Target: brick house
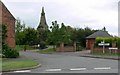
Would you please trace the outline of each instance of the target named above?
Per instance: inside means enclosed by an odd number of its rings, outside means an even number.
[[[86,38],[86,49],[91,49],[91,51],[94,47],[95,42],[97,37],[113,37],[105,30],[100,30],[96,32],[87,37]]]
[[[1,24],[6,25],[7,29],[7,33],[6,42],[7,43],[9,47],[14,48],[16,46],[15,39],[15,21],[16,21],[14,17],[3,3],[3,2],[0,1],[0,25],[3,25]]]

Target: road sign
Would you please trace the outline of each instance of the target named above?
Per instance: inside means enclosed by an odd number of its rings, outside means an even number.
[[[101,46],[106,45],[104,46],[109,46],[111,44],[107,43],[100,43],[97,45]]]
[[[119,48],[110,48],[108,49],[116,50]]]
[[[111,48],[109,48],[111,54],[113,49],[114,51],[115,49],[115,53],[117,53],[118,48],[109,47]]]
[[[101,41],[102,42],[97,44],[100,46],[103,46],[103,53],[105,53],[105,49],[104,51],[105,47],[105,46],[109,46],[110,44],[111,43],[106,43],[103,41],[105,40]]]

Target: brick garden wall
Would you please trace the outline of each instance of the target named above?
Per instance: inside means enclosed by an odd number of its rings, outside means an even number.
[[[59,52],[75,52],[76,51],[74,47],[72,46],[66,46],[62,49],[64,50],[62,50],[58,47],[56,51]]]
[[[95,49],[91,50],[91,53],[102,53],[103,52],[103,48],[93,48]],[[111,50],[111,53],[120,53],[120,49],[116,50]],[[105,53],[110,53],[110,52],[109,48],[105,48]]]

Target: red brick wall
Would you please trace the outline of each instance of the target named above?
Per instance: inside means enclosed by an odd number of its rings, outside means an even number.
[[[72,52],[76,51],[74,47],[72,46],[65,46],[62,51],[59,46],[57,49],[57,52]]]
[[[103,48],[93,48],[95,49],[91,50],[91,53],[103,53]],[[120,49],[116,50],[111,50],[111,53],[120,53]],[[105,53],[110,53],[110,52],[109,48],[105,48]]]
[[[90,51],[93,53],[103,53],[103,48],[94,48]],[[105,54],[107,52],[108,54],[109,50],[108,48],[107,48],[105,48]]]
[[[2,9],[2,20],[2,24],[6,25],[7,29],[7,35],[6,42],[10,48],[11,47],[14,48],[16,44],[15,43],[15,18],[13,16],[5,6],[6,5],[2,4],[2,8],[1,7],[0,10]],[[0,3],[1,3],[1,2],[0,1]],[[0,17],[1,17],[1,16],[0,15]]]

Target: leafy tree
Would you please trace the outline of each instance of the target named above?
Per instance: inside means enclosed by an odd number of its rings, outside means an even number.
[[[60,41],[66,43],[70,42],[70,32],[68,28],[64,25],[64,23],[61,24],[60,33],[59,31],[60,35],[59,33],[60,37]]]
[[[25,28],[24,32],[23,30],[25,37],[23,39],[25,44],[30,45],[35,45],[39,42],[36,41],[38,41],[37,32],[38,34],[37,30],[33,29],[35,28],[27,27],[29,28]]]
[[[21,20],[18,18],[16,22],[16,41],[17,45],[25,45],[26,48],[26,45],[34,45],[38,44],[38,31],[33,28],[29,27],[25,27],[25,23],[23,23],[25,22],[21,23]]]
[[[41,27],[37,29],[38,33],[38,44],[40,44],[40,48],[42,49],[46,48],[46,44],[48,37],[49,30],[47,28],[47,30],[42,27]]]
[[[15,27],[16,25],[15,30],[16,32],[20,32],[24,30],[25,29],[25,25],[24,20],[22,24],[21,22],[22,21],[18,18],[17,18],[16,23]]]
[[[15,26],[16,38],[16,44],[19,45],[23,45],[24,44],[24,40],[22,39],[26,36],[25,35],[23,31],[25,30],[25,23],[22,24],[20,19],[18,18],[16,21],[16,26],[15,24],[16,28]]]
[[[70,28],[72,27],[68,27],[63,24],[65,23],[61,23],[61,27],[59,27],[59,23],[58,25],[57,21],[53,21],[55,22],[52,22],[52,26],[50,27],[51,29],[51,31],[49,35],[49,41],[53,43],[51,44],[53,44],[55,48],[57,45],[63,46],[60,48],[64,47],[64,44],[67,44],[71,41],[70,36]]]
[[[86,37],[90,35],[96,31],[97,30],[92,30],[88,27],[84,28],[83,30],[83,28],[79,28],[76,33],[77,36],[76,37],[77,42],[79,42],[79,45],[83,47],[87,46],[86,45]]]
[[[60,34],[59,29],[59,24],[57,24],[57,21],[53,21],[55,22],[52,22],[52,26],[50,27],[51,31],[49,35],[49,38],[50,44],[51,42],[54,46],[55,47],[58,43],[60,37],[59,34]]]

